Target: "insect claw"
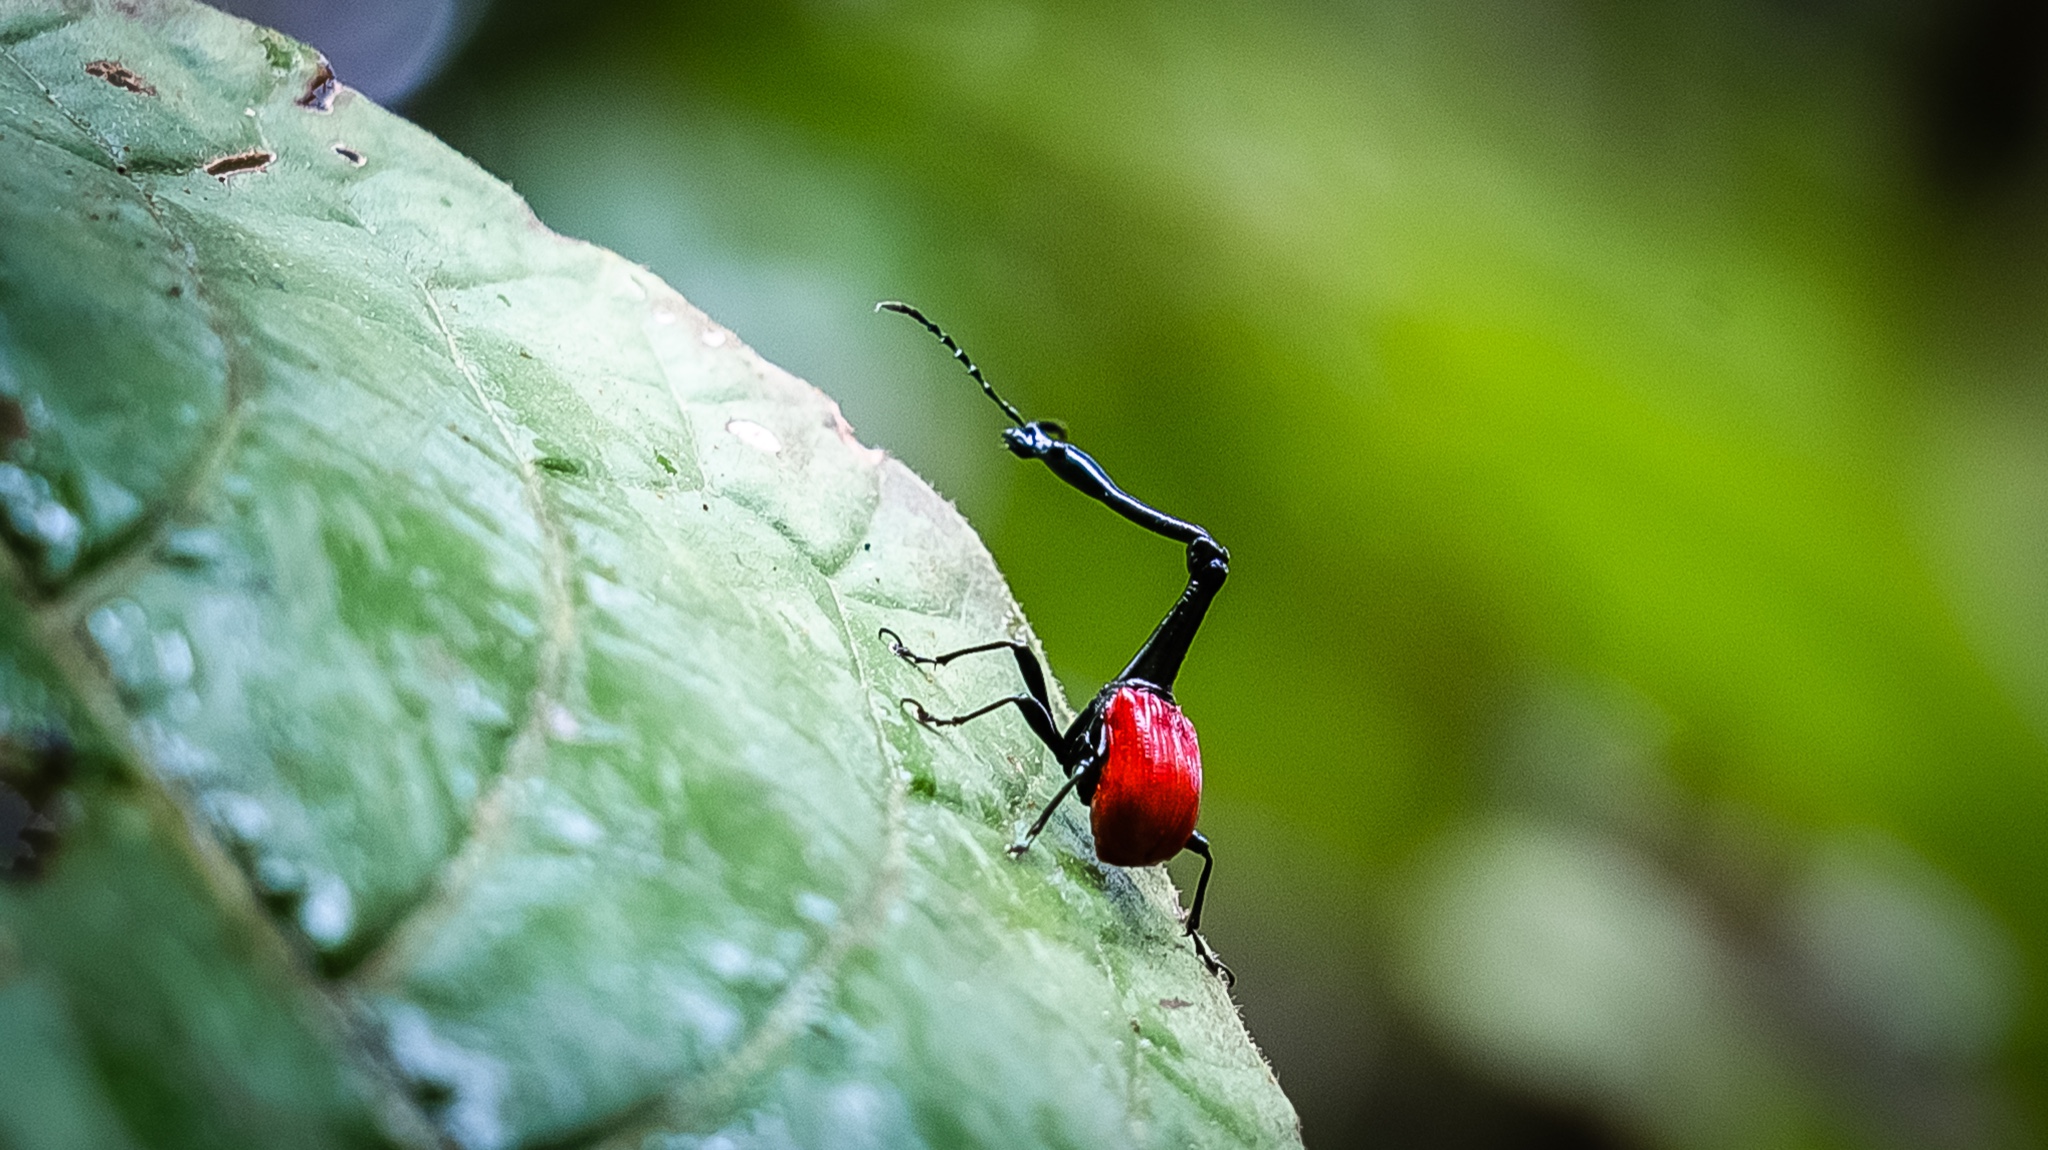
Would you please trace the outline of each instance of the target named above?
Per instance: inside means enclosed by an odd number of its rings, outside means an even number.
[[[913,666],[928,664],[937,665],[938,660],[917,655],[905,645],[898,634],[891,629],[884,627],[879,630],[877,637],[885,639],[891,651],[896,657]]]
[[[1030,849],[1032,843],[1026,842],[1020,842],[1009,845],[1006,849],[1006,853],[1012,857],[1020,857]]]
[[[917,700],[905,697],[899,700],[899,706],[910,709],[913,718],[921,724],[930,727],[940,725],[940,721],[929,713]]]
[[[1235,974],[1219,957],[1200,934],[1191,930],[1186,933],[1193,942],[1196,953],[1210,973],[1222,980],[1227,989],[1235,987]]]

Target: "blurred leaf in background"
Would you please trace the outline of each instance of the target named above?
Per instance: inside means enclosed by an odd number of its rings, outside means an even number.
[[[949,326],[1028,414],[1060,418],[1136,493],[1211,527],[1238,562],[1182,683],[1205,737],[1218,876],[1210,925],[1313,1145],[2021,1145],[2048,1130],[2048,885],[2048,561],[2042,145],[2046,24],[2022,4],[1598,3],[1351,4],[894,2],[577,6],[504,2],[411,112],[524,192],[548,224],[640,258],[764,352],[835,394],[855,425],[951,493],[989,540],[1075,698],[1118,669],[1179,587],[1178,557],[1000,452],[990,411],[918,332],[868,318],[873,299],[911,298]]]
[[[332,65],[349,75],[349,85],[380,104],[396,105],[429,79],[467,39],[488,9],[489,0],[353,0],[345,6],[310,0],[239,0],[218,6],[257,24],[280,30],[320,48]]]

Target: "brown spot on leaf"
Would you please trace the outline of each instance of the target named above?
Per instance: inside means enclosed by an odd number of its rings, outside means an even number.
[[[0,880],[31,881],[40,877],[57,848],[58,825],[47,810],[53,798],[75,773],[76,748],[60,731],[42,731],[0,736]]]
[[[217,158],[204,166],[203,171],[224,181],[230,176],[264,171],[275,158],[274,153],[261,149],[252,149],[247,151]]]
[[[35,806],[42,806],[62,787],[70,782],[75,773],[78,757],[77,749],[65,733],[52,727],[18,733],[0,734],[0,783],[5,783]]]
[[[319,113],[330,113],[340,86],[328,61],[321,55],[316,70],[303,94],[295,101],[297,105]]]
[[[85,73],[127,91],[147,96],[156,96],[158,91],[138,74],[116,61],[109,59],[91,61],[83,66]]]
[[[4,454],[6,448],[14,442],[27,438],[30,429],[25,410],[20,403],[11,397],[0,395],[0,454]]]
[[[353,166],[360,167],[366,163],[366,159],[360,152],[341,144],[334,144],[333,152],[342,158]]]

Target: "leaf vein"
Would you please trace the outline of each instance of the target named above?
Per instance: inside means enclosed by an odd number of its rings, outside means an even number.
[[[573,1144],[595,1150],[637,1150],[650,1135],[666,1130],[700,1130],[722,1120],[755,1081],[772,1068],[778,1055],[814,1018],[851,954],[877,939],[902,893],[907,857],[907,781],[873,708],[878,691],[850,624],[838,587],[828,578],[820,576],[831,595],[837,621],[858,678],[868,695],[867,715],[884,775],[883,850],[873,881],[858,910],[834,926],[818,951],[781,993],[760,1022],[732,1053],[718,1064],[596,1129],[588,1130]]]
[[[545,487],[535,462],[521,449],[511,426],[486,391],[474,363],[467,356],[430,286],[415,283],[467,391],[489,418],[518,473],[526,501],[541,533],[543,630],[536,650],[534,679],[519,726],[507,744],[498,771],[472,808],[470,823],[455,854],[437,868],[420,900],[400,914],[381,943],[371,949],[346,981],[375,984],[392,978],[427,940],[433,928],[453,914],[457,905],[483,871],[490,853],[510,825],[518,784],[544,768],[551,722],[566,683],[569,653],[576,641],[575,605],[570,585],[570,556],[566,535],[549,511]]]
[[[435,1146],[440,1142],[427,1118],[400,1086],[396,1068],[364,1031],[359,1016],[314,969],[301,940],[282,928],[261,902],[246,871],[231,858],[202,818],[150,763],[150,758],[132,736],[132,717],[121,702],[104,666],[87,651],[81,637],[85,609],[130,581],[153,560],[170,525],[226,463],[239,432],[249,390],[243,368],[201,274],[196,246],[172,225],[160,202],[138,178],[123,170],[114,145],[58,99],[54,91],[18,57],[17,46],[55,29],[47,28],[14,43],[0,43],[0,53],[76,131],[102,149],[114,171],[131,186],[160,230],[177,242],[207,327],[223,346],[224,394],[223,414],[187,474],[143,516],[55,594],[39,596],[32,577],[11,549],[0,548],[0,580],[28,607],[38,639],[89,721],[124,765],[153,821],[172,830],[165,838],[179,848],[217,908],[253,944],[251,953],[318,1004],[355,1064],[370,1081],[387,1133],[414,1146]]]
[[[239,360],[199,267],[195,246],[172,225],[159,200],[133,173],[124,171],[115,146],[56,97],[56,93],[18,57],[17,44],[0,44],[0,53],[80,135],[100,148],[111,170],[129,185],[161,233],[175,241],[194,288],[194,301],[207,328],[223,349],[224,400],[222,414],[189,468],[167,497],[155,501],[136,522],[107,544],[88,553],[80,569],[58,587],[38,595],[33,581],[26,585],[24,599],[71,627],[81,621],[87,608],[133,579],[143,568],[153,562],[160,543],[178,513],[186,509],[224,465],[240,428],[248,388]]]

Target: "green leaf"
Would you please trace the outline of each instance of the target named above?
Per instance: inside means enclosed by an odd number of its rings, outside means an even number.
[[[1058,781],[1056,766],[1013,717],[934,734],[905,719],[898,697],[960,707],[1012,690],[1005,659],[921,672],[891,659],[877,628],[929,649],[1029,631],[983,547],[951,507],[899,463],[857,443],[830,400],[747,350],[642,268],[544,230],[515,195],[434,139],[325,80],[320,59],[289,40],[187,3],[3,3],[0,25],[0,775],[39,818],[0,896],[0,1144],[16,1147],[657,1146],[915,1146],[1298,1145],[1292,1113],[1221,989],[1189,952],[1164,873],[1099,866],[1073,809],[1019,862],[1002,848]]]

